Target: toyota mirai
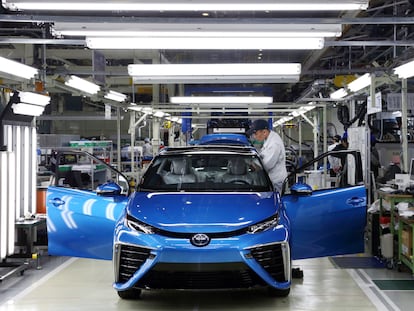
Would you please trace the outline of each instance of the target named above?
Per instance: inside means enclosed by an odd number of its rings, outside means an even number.
[[[172,289],[234,289],[264,287],[273,296],[288,296],[291,286],[292,260],[363,252],[366,215],[366,189],[362,182],[359,152],[350,152],[347,156],[352,165],[348,179],[344,186],[332,188],[332,182],[326,182],[329,187],[313,188],[305,182],[306,174],[297,174],[293,181],[286,185],[286,193],[280,194],[274,190],[271,182],[254,147],[239,145],[208,144],[185,147],[165,148],[153,159],[133,190],[124,175],[86,152],[64,151],[57,153],[54,184],[48,187],[47,202],[48,250],[50,254],[112,260],[114,268],[114,287],[120,297],[127,299],[138,298],[143,290]]]

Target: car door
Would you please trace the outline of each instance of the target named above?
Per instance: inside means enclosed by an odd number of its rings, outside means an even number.
[[[128,198],[127,194],[105,192],[101,194],[94,190],[83,187],[74,187],[62,182],[62,178],[53,185],[49,186],[46,195],[48,242],[48,252],[52,255],[69,256],[104,259],[112,260],[112,249],[115,223],[120,216],[126,205]],[[122,190],[126,188],[126,178],[122,178],[119,172],[93,158],[91,162],[88,154],[88,160],[82,164],[77,161],[72,161],[64,163],[58,163],[57,167],[64,166],[64,171],[71,171],[81,165],[85,169],[86,163],[92,163],[95,170],[95,175],[104,174],[106,179],[112,177],[122,184]],[[83,155],[75,154],[77,159],[85,159]],[[97,181],[100,177],[94,175],[93,180]],[[74,154],[69,158],[65,152],[65,157],[72,159]],[[65,158],[60,155],[60,159]]]
[[[357,159],[354,163],[352,172],[354,173],[353,184],[347,184],[344,186],[313,191],[311,187],[308,187],[309,191],[295,191],[282,197],[282,201],[288,217],[290,221],[291,235],[290,239],[292,259],[301,259],[346,254],[359,253],[364,252],[364,234],[366,222],[367,205],[366,200],[366,187],[361,183],[360,164],[361,162]]]

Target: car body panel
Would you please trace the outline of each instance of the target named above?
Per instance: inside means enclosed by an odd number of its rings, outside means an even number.
[[[126,206],[127,200],[127,196],[99,196],[94,192],[62,187],[49,186],[46,197],[47,213],[48,218],[47,222],[48,230],[48,250],[49,254],[54,255],[71,256],[104,259],[108,260],[112,259],[113,238],[115,223]]]
[[[158,192],[151,193],[141,192],[137,192],[132,199],[131,203],[128,207],[128,212],[133,216],[141,219],[145,219],[145,223],[160,228],[173,232],[202,232],[206,233],[238,230],[259,221],[267,218],[276,213],[277,206],[274,192],[260,193],[226,192],[222,193],[206,192],[199,193],[185,192]]]
[[[151,250],[152,257],[146,261],[126,283],[120,282],[115,282],[113,287],[117,290],[124,290],[129,288],[139,281],[147,272],[157,265],[162,264],[169,264],[176,267],[183,265],[192,265],[197,266],[201,271],[203,266],[226,263],[236,265],[241,262],[248,266],[258,274],[269,286],[273,286],[279,288],[288,288],[290,285],[290,275],[288,275],[286,281],[275,281],[256,260],[247,255],[250,253],[248,247],[255,245],[255,242],[260,245],[265,240],[274,242],[275,238],[281,239],[282,241],[288,238],[285,228],[280,226],[276,229],[265,234],[257,238],[257,241],[252,241],[250,236],[242,236],[236,239],[232,238],[214,240],[206,247],[201,248],[193,246],[189,242],[182,239],[167,239],[160,237],[155,237],[158,243],[150,242],[151,245],[159,245],[161,246]],[[123,242],[122,231],[116,240]],[[289,260],[286,265],[290,268]],[[137,240],[141,241],[139,236]],[[287,274],[291,273],[288,270]]]
[[[252,145],[246,135],[242,134],[226,133],[217,133],[213,134],[207,134],[201,137],[201,139],[196,143],[202,145],[212,144],[233,145],[237,145],[252,146]]]
[[[358,186],[339,189],[314,191],[311,195],[287,195],[282,198],[289,219],[292,233],[291,240],[291,245],[292,259],[299,259],[319,257],[353,253],[359,253],[364,251],[364,244],[363,240],[366,221],[366,190],[364,186]]]

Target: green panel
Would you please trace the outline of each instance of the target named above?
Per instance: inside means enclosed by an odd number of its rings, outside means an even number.
[[[373,280],[373,281],[377,286],[380,290],[414,290],[414,280]]]
[[[72,169],[72,165],[59,165],[58,171],[60,172],[64,172],[71,171]]]

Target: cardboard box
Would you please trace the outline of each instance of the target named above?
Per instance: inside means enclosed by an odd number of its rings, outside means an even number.
[[[413,240],[411,228],[410,229],[410,230],[403,229],[402,231],[401,238],[401,252],[404,256],[409,257],[411,257],[413,253],[413,248],[412,250],[413,244]]]

